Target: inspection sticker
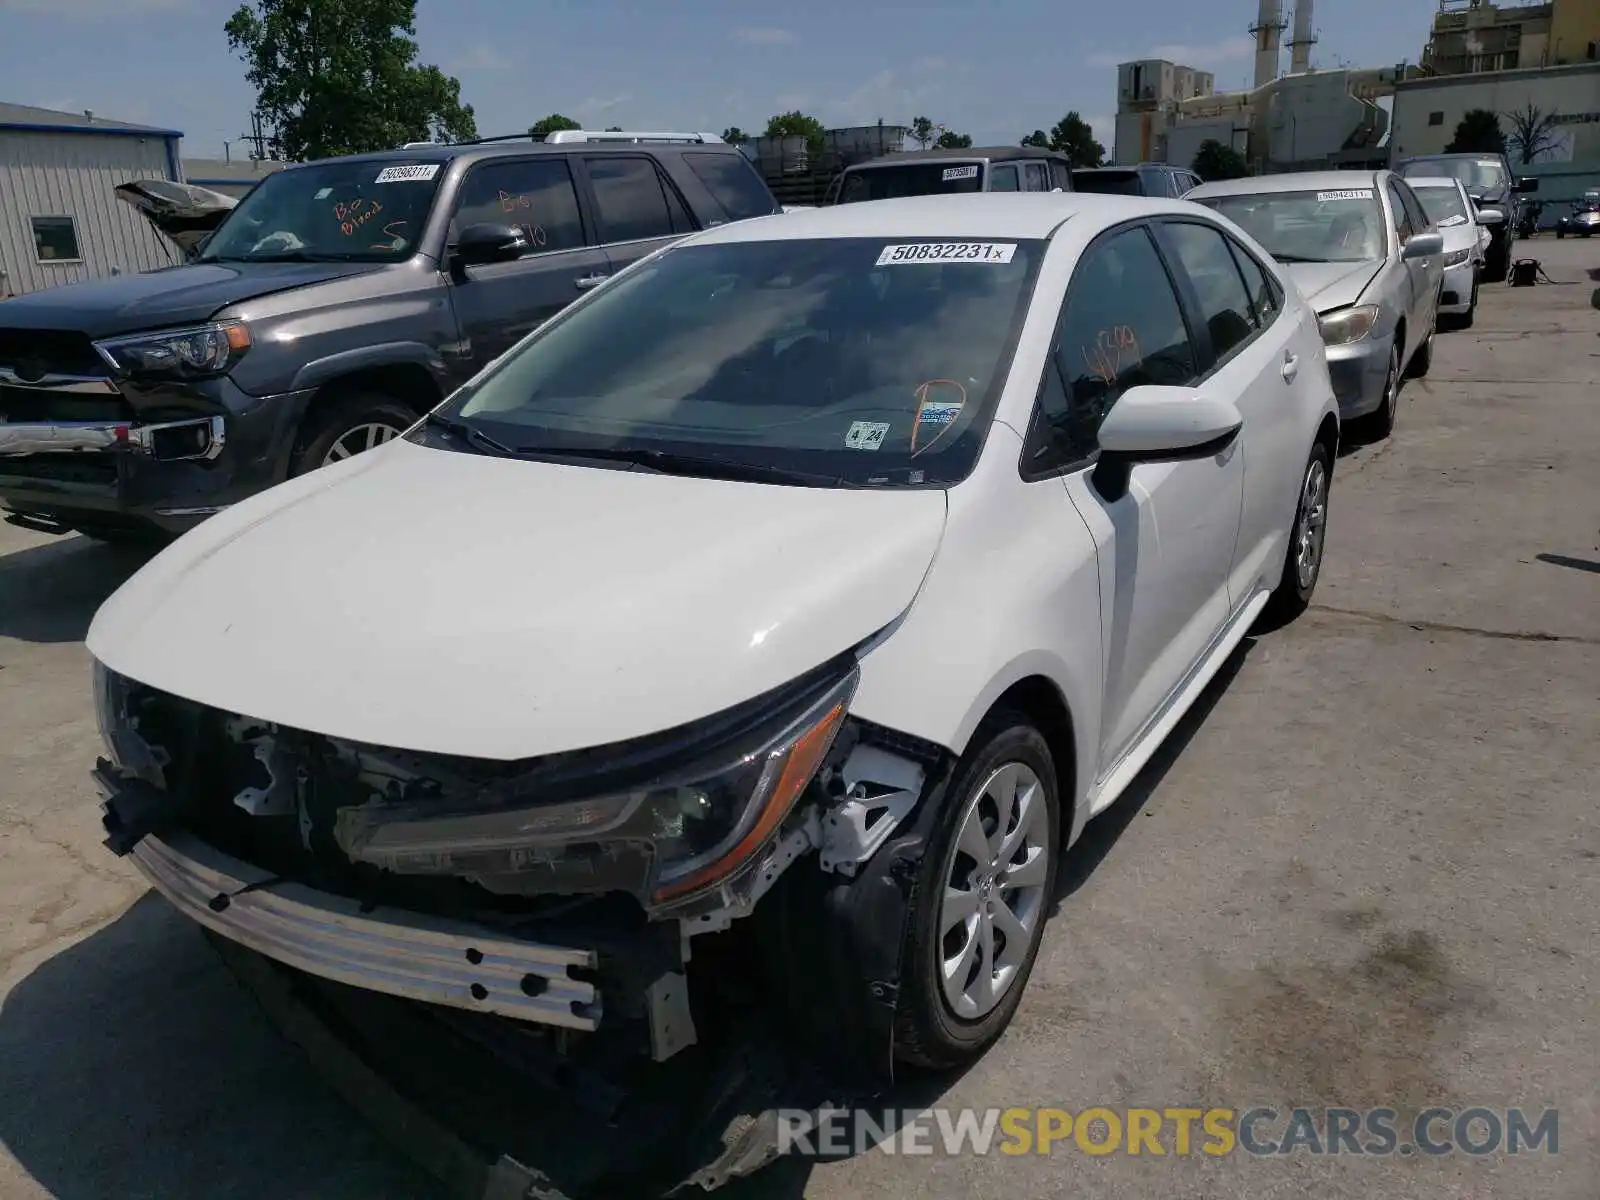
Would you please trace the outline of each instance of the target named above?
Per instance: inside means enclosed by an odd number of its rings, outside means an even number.
[[[883,248],[875,263],[877,267],[915,263],[976,262],[987,264],[1010,264],[1017,247],[1015,243],[937,242],[928,243],[887,245]]]
[[[1373,200],[1375,194],[1372,189],[1345,189],[1317,193],[1317,202],[1322,203],[1331,201],[1352,200]]]
[[[439,163],[387,167],[382,169],[373,182],[379,184],[395,182],[429,181],[435,178],[439,169]]]
[[[859,450],[879,450],[890,428],[890,424],[886,422],[857,421],[852,423],[847,433],[845,444],[847,448]]]
[[[945,181],[976,178],[978,174],[978,168],[976,164],[950,167],[943,170],[941,178]]]

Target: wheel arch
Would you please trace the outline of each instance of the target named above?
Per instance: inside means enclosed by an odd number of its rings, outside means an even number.
[[[1041,674],[1030,674],[1009,685],[993,702],[978,723],[980,727],[998,713],[1011,710],[1026,716],[1044,738],[1049,749],[1057,777],[1058,798],[1063,807],[1062,833],[1064,841],[1070,839],[1074,831],[1079,803],[1077,733],[1071,710],[1062,691],[1053,680]]]

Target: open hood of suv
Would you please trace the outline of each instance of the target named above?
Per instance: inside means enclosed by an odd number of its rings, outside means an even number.
[[[195,528],[151,561],[101,606],[86,641],[92,654],[114,672],[175,695],[255,719],[369,744],[506,761],[623,741],[705,718],[791,681],[884,629],[911,606],[941,541],[947,508],[942,490],[811,488],[727,481],[459,453],[397,441],[257,495]]]
[[[138,209],[157,231],[174,243],[187,257],[238,203],[234,198],[199,186],[162,179],[133,180],[119,185],[114,189],[118,198]]]

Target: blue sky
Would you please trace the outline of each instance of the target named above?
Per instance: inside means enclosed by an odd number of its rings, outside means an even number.
[[[1110,150],[1116,62],[1138,57],[1166,57],[1216,72],[1219,89],[1249,83],[1254,0],[1120,0],[1093,4],[1056,0],[924,0],[916,4],[852,0],[810,0],[797,6],[762,0],[418,0],[420,58],[458,76],[483,134],[514,132],[554,110],[598,126],[721,130],[730,123],[758,133],[772,113],[798,107],[833,125],[906,122],[919,112],[984,142],[1009,143],[1077,108]],[[184,130],[186,155],[221,155],[224,142],[246,130],[253,97],[221,28],[239,0],[0,0],[0,99]],[[1386,65],[1419,57],[1436,0],[1320,0],[1314,65]]]

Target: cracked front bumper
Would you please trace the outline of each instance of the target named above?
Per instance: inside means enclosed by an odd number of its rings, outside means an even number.
[[[592,983],[571,977],[571,968],[596,969],[596,951],[540,944],[503,936],[480,927],[390,908],[365,909],[360,903],[284,880],[223,853],[187,833],[161,837],[151,834],[141,839],[130,854],[143,875],[179,911],[222,936],[287,965],[344,984],[406,998],[581,1031],[596,1031],[601,1019],[601,998]]]

